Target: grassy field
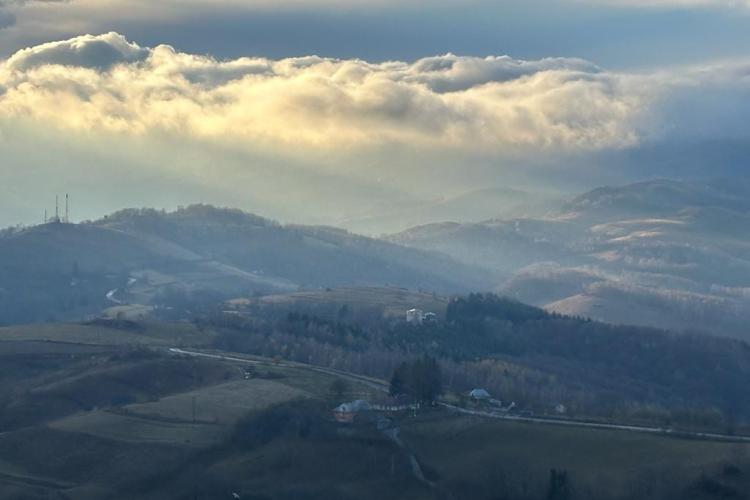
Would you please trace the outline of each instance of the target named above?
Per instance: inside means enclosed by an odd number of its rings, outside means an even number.
[[[370,287],[344,287],[332,289],[266,296],[259,299],[236,299],[229,304],[240,307],[256,304],[269,306],[276,305],[293,305],[303,309],[305,305],[314,306],[334,306],[339,307],[346,305],[355,310],[372,310],[377,309],[389,316],[403,316],[408,309],[419,308],[426,312],[430,311],[440,315],[444,314],[448,303],[447,299],[436,295],[398,288]]]
[[[134,443],[104,439],[87,434],[66,432],[45,427],[38,427],[0,435],[0,497],[4,499],[37,499],[62,498],[81,500],[91,500],[111,497],[112,493],[127,487],[135,482],[142,482],[182,463],[186,455],[186,448],[149,443]],[[25,486],[18,494],[14,494],[24,482]]]
[[[373,389],[356,382],[347,382],[343,395],[333,395],[334,375],[257,358],[252,379],[242,378],[248,362],[168,354],[164,347],[199,344],[212,336],[190,324],[158,325],[148,323],[125,329],[96,325],[45,325],[0,329],[0,499],[92,499],[231,498],[232,491],[255,500],[341,499],[378,500],[385,498],[472,500],[546,500],[550,469],[566,471],[575,493],[569,500],[744,500],[750,490],[750,445],[687,439],[639,433],[508,422],[441,412],[395,417],[407,448],[413,451],[433,488],[415,479],[407,453],[376,429],[373,418],[363,416],[354,426],[334,423],[330,410],[342,401],[374,396]]]
[[[105,353],[112,353],[117,351],[117,349],[107,345],[84,345],[72,344],[64,342],[24,340],[17,341],[9,340],[0,341],[0,357],[13,357],[23,355],[93,355]]]
[[[123,406],[116,411],[100,411],[77,414],[54,422],[49,426],[63,431],[83,433],[102,438],[120,441],[180,445],[195,447],[205,447],[217,444],[231,431],[232,426],[241,418],[251,412],[257,412],[274,405],[297,399],[311,397],[306,393],[277,381],[257,379],[235,381],[202,388],[162,398],[157,401]],[[195,402],[195,423],[193,423],[193,402]]]
[[[188,421],[192,419],[193,400],[195,403],[195,416],[197,421],[227,425],[232,424],[251,411],[256,411],[294,399],[312,397],[309,393],[285,384],[281,381],[257,379],[230,382],[166,397],[154,402],[129,405],[123,407],[128,411],[146,417]]]
[[[491,420],[465,416],[443,415],[407,420],[403,423],[402,436],[409,443],[440,485],[455,494],[457,498],[490,498],[490,491],[527,492],[534,498],[543,498],[550,469],[566,470],[576,491],[584,498],[622,498],[628,495],[636,495],[647,479],[654,496],[642,496],[642,498],[658,498],[659,487],[667,488],[666,482],[674,481],[686,485],[703,473],[710,473],[728,463],[744,460],[750,453],[750,445],[679,438],[621,431],[597,430]]]
[[[87,435],[112,441],[134,443],[164,444],[177,446],[204,447],[210,446],[218,442],[224,437],[225,428],[216,424],[193,423],[185,422],[180,423],[163,421],[152,418],[146,418],[136,415],[123,415],[100,410],[75,415],[58,420],[49,424],[50,428],[71,433]]]
[[[106,309],[102,312],[102,316],[111,319],[124,319],[134,321],[141,320],[147,318],[155,309],[151,306],[136,304],[129,305],[120,305],[111,307]]]
[[[204,345],[210,342],[213,334],[209,331],[201,331],[192,324],[188,323],[155,323],[143,322],[134,327],[123,327],[119,328],[113,325],[70,323],[66,324],[41,324],[5,327],[0,328],[0,341],[53,342],[79,344],[121,346],[131,346],[142,345],[155,346]]]

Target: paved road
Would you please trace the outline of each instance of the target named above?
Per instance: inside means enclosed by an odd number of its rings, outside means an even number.
[[[550,425],[572,426],[598,429],[626,431],[696,438],[737,442],[750,442],[750,437],[746,436],[735,436],[723,434],[678,431],[668,428],[590,422],[559,418],[527,417],[497,413],[465,409],[444,403],[438,403],[442,406],[452,411],[465,414],[503,420]]]
[[[236,355],[225,355],[221,354],[205,353],[197,351],[190,351],[178,348],[170,348],[169,351],[173,353],[195,357],[199,357],[229,361],[255,365],[272,365],[291,368],[295,368],[317,372],[340,377],[355,382],[360,383],[380,392],[389,392],[389,385],[382,381],[368,377],[340,370],[316,366],[298,362],[286,361],[276,362],[268,358],[256,357],[239,357]]]
[[[735,436],[722,434],[676,431],[668,428],[601,423],[589,422],[560,418],[528,417],[466,409],[440,402],[439,405],[447,409],[458,413],[494,419],[538,424],[581,427],[585,428],[636,432],[702,439],[738,442],[750,442],[750,436]],[[191,351],[171,347],[170,352],[177,354],[259,365],[275,364],[279,366],[309,370],[336,376],[360,383],[381,392],[388,392],[389,386],[383,381],[344,371],[295,362],[286,361],[275,363],[271,359],[257,357],[249,358]]]

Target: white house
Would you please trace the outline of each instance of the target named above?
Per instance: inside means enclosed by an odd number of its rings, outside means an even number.
[[[356,400],[351,402],[343,403],[333,410],[333,413],[335,420],[341,423],[353,423],[357,414],[362,411],[370,410],[371,406],[365,400]]]
[[[422,310],[414,308],[407,311],[406,314],[406,319],[407,323],[416,324],[421,324],[424,318],[424,314]]]
[[[479,400],[487,400],[491,399],[491,395],[484,389],[480,388],[476,388],[471,391],[470,391],[469,395],[472,399]]]

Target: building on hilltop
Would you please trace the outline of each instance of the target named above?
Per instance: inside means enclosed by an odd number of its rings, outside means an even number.
[[[414,324],[421,324],[424,318],[424,314],[422,310],[414,308],[407,311],[406,314],[406,319],[407,323]]]
[[[426,314],[423,310],[416,308],[406,311],[406,322],[412,324],[421,324],[425,323],[432,324],[437,323],[438,317],[436,313],[430,312],[426,312]]]

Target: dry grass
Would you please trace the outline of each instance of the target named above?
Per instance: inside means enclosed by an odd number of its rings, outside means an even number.
[[[186,323],[145,323],[138,329],[113,328],[105,325],[72,323],[68,324],[41,324],[5,327],[0,328],[0,341],[23,341],[52,342],[97,345],[124,346],[142,345],[165,346],[190,345],[206,345],[212,338],[212,333],[198,330],[194,325]]]
[[[429,294],[398,288],[372,287],[343,287],[327,290],[302,292],[280,295],[272,295],[261,298],[259,303],[268,305],[279,304],[346,304],[354,308],[382,308],[385,314],[391,316],[401,316],[407,310],[415,307],[440,314],[444,314],[448,303],[447,299]],[[253,301],[249,299],[238,299],[229,302],[241,307]]]
[[[404,422],[402,435],[426,464],[438,472],[443,485],[473,484],[477,485],[488,484],[489,478],[503,474],[511,482],[522,479],[543,488],[551,468],[568,470],[578,490],[613,499],[618,493],[627,493],[632,485],[646,474],[657,475],[669,471],[671,477],[686,484],[697,477],[702,471],[750,452],[750,445],[744,444],[685,439],[632,432],[601,430],[497,421],[461,416],[443,416]]]
[[[202,447],[218,443],[238,420],[249,412],[261,410],[273,405],[299,398],[310,397],[303,391],[272,380],[253,379],[229,382],[165,397],[153,402],[126,405],[114,411],[101,410],[78,414],[58,420],[50,424],[51,428],[64,431],[82,433],[102,438],[130,442],[183,445]],[[195,423],[193,423],[193,401],[195,401]]]
[[[124,408],[128,411],[147,417],[188,421],[192,420],[193,399],[195,401],[196,421],[228,425],[233,423],[249,412],[263,409],[276,404],[299,398],[310,397],[309,393],[272,380],[252,379],[230,382],[166,397],[156,402],[129,405]]]
[[[145,305],[135,304],[127,305],[116,306],[105,309],[101,314],[105,317],[114,319],[139,320],[146,318],[154,311],[154,307]]]
[[[199,424],[168,422],[145,418],[134,415],[125,415],[99,410],[75,415],[53,422],[48,426],[52,429],[89,435],[95,437],[125,442],[178,445],[200,447],[206,447],[219,442],[226,432],[224,427],[212,424]]]

